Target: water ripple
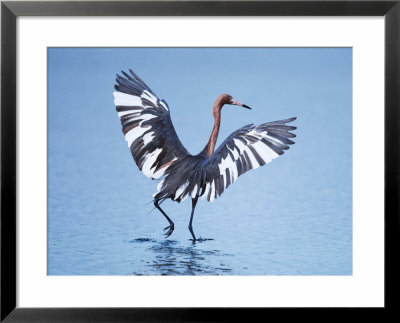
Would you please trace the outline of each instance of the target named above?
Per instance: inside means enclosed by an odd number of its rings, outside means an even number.
[[[195,243],[189,246],[181,246],[177,240],[171,240],[157,241],[153,239],[143,238],[138,238],[128,241],[131,243],[140,244],[147,243],[146,247],[148,251],[152,253],[152,257],[151,261],[146,261],[144,267],[154,275],[214,275],[229,274],[232,270],[229,265],[220,263],[221,258],[233,256],[214,249],[210,250],[204,248],[204,243],[200,249]],[[135,272],[134,275],[140,275],[140,272]],[[213,264],[212,258],[215,258],[215,264]],[[205,238],[202,242],[206,241]]]

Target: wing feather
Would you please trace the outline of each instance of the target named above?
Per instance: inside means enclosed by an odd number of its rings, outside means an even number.
[[[297,118],[291,118],[262,124],[257,126],[253,125],[247,125],[232,133],[205,162],[203,171],[206,173],[206,179],[202,185],[199,195],[205,197],[210,201],[212,201],[219,196],[241,175],[252,169],[254,169],[267,164],[284,153],[294,142],[287,138],[293,138],[297,136],[289,131],[296,130],[296,127],[286,125]]]
[[[170,111],[168,105],[164,100],[160,100],[148,86],[130,69],[129,73],[122,71],[123,76],[117,75],[114,96],[114,102],[116,106],[116,110],[120,119],[123,133],[130,149],[132,155],[139,169],[147,176],[153,178],[159,178],[163,176],[167,168],[175,161],[189,155],[189,152],[184,148],[177,135],[170,117]]]

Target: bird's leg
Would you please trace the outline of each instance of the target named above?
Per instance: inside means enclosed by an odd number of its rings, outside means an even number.
[[[164,234],[166,238],[170,236],[174,230],[174,224],[173,222],[161,208],[159,205],[159,200],[155,200],[154,202],[154,206],[161,212],[168,221],[170,225],[164,228],[164,231],[169,230]]]
[[[192,224],[194,212],[197,203],[198,197],[197,195],[196,198],[192,198],[192,208],[191,215],[188,228],[193,238],[193,241],[195,241],[197,240],[193,231]]]

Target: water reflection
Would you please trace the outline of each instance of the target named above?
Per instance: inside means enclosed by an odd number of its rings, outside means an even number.
[[[220,262],[221,257],[233,257],[229,254],[225,254],[218,250],[208,250],[203,243],[199,247],[199,243],[207,241],[206,239],[193,243],[189,246],[181,246],[177,240],[171,240],[157,241],[153,239],[144,238],[140,238],[129,241],[130,243],[139,244],[146,244],[146,249],[152,253],[153,257],[150,261],[146,261],[145,267],[154,275],[219,275],[228,274],[233,271],[229,266]],[[142,273],[133,273],[139,275]],[[146,272],[147,276],[150,273]]]

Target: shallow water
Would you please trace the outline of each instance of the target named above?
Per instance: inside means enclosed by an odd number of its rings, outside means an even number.
[[[352,130],[351,49],[258,49],[194,50],[163,49],[58,49],[49,50],[48,165],[48,275],[352,275]],[[204,240],[193,243],[188,227],[191,205],[189,200],[178,203],[167,201],[160,205],[175,223],[175,230],[169,238],[164,238],[162,229],[169,224],[150,201],[158,183],[145,177],[136,167],[121,132],[112,97],[114,76],[121,68],[132,67],[132,62],[143,62],[136,72],[170,104],[173,124],[188,151],[196,153],[204,147],[212,128],[211,105],[214,96],[228,88],[240,100],[252,106],[254,110],[228,108],[223,111],[219,143],[234,130],[246,124],[266,122],[297,116],[295,145],[282,156],[265,166],[244,174],[212,204],[200,199],[195,210],[193,226],[195,234]],[[184,100],[187,96],[199,98],[190,108]],[[170,75],[175,75],[176,82],[163,82]]]
[[[49,274],[54,275],[347,275],[352,273],[352,224],[350,195],[332,190],[341,182],[336,180],[332,183],[316,180],[322,187],[309,187],[306,192],[302,187],[290,187],[285,185],[263,186],[263,179],[250,173],[240,179],[220,198],[212,203],[200,200],[197,206],[193,222],[194,231],[200,241],[192,242],[188,227],[191,205],[189,199],[179,203],[167,201],[161,205],[175,223],[175,230],[169,238],[164,238],[162,229],[169,224],[148,200],[155,188],[156,183],[147,179],[139,172],[131,174],[134,179],[143,184],[142,188],[133,195],[119,188],[129,186],[130,178],[121,176],[119,182],[109,182],[96,176],[95,170],[92,178],[86,173],[86,181],[69,177],[57,185],[50,180],[49,205]],[[272,179],[277,175],[269,174]]]

